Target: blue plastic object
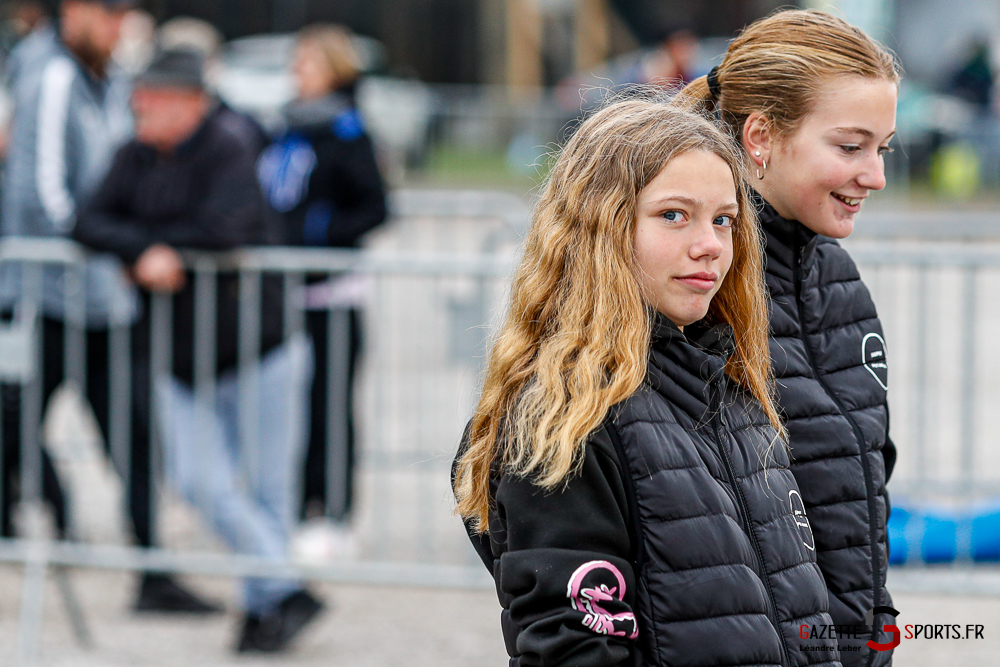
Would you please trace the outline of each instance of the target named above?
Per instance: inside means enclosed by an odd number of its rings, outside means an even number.
[[[920,507],[900,502],[894,506],[888,523],[890,558],[890,564],[901,564],[919,561],[930,563],[945,563],[959,559],[986,562],[1000,561],[1000,499],[963,508]]]

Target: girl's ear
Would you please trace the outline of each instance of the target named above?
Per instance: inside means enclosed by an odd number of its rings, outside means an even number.
[[[742,142],[752,161],[760,168],[765,161],[769,161],[774,139],[772,135],[770,123],[767,117],[758,112],[753,112],[747,118],[744,124],[742,136]]]

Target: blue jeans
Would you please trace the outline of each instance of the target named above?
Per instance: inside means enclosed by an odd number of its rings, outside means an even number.
[[[313,368],[312,348],[309,342],[299,337],[264,355],[257,367],[258,381],[242,397],[235,370],[223,374],[217,378],[213,401],[202,400],[195,389],[170,376],[156,379],[157,411],[163,437],[164,460],[168,483],[200,512],[234,552],[279,559],[285,558],[297,511],[298,479],[305,451],[308,410],[308,394]],[[282,599],[301,588],[300,581],[274,578],[249,578],[244,581],[244,603],[247,613],[263,615],[273,611]],[[240,399],[245,402],[248,418],[240,422]]]

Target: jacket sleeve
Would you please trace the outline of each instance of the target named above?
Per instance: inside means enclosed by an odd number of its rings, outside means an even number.
[[[76,212],[76,203],[69,187],[69,127],[70,99],[75,73],[75,67],[68,57],[57,57],[49,61],[42,71],[37,113],[37,130],[35,140],[35,188],[42,209],[56,229],[68,229]]]
[[[890,517],[892,508],[891,503],[891,498],[888,489],[888,484],[896,462],[897,456],[897,450],[895,445],[890,436],[889,404],[886,401],[886,432],[885,441],[882,452],[885,469],[885,481],[884,496],[886,511],[886,521]],[[888,551],[889,540],[887,538],[886,543]]]
[[[600,667],[624,664],[639,630],[632,608],[635,591],[628,526],[627,503],[614,449],[603,428],[588,441],[582,469],[556,490],[548,493],[523,476],[503,475],[497,484],[495,517],[491,514],[491,535],[506,541],[506,547],[494,569],[499,594],[505,599],[504,638],[519,655],[521,666],[572,665],[582,667]]]
[[[886,402],[886,428],[885,443],[883,449],[883,456],[885,468],[885,481],[888,482],[894,469],[897,457],[897,450],[895,445],[890,436],[890,430],[889,407],[888,402]]]
[[[387,214],[384,188],[371,140],[366,134],[355,139],[343,141],[340,147],[342,157],[333,165],[331,176],[338,181],[339,200],[335,202],[336,213],[327,230],[327,245],[338,247],[354,246],[358,238],[383,222]]]

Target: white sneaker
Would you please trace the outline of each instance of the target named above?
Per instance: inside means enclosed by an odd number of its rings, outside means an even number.
[[[354,532],[348,524],[336,522],[321,517],[307,520],[291,539],[290,552],[292,559],[303,564],[314,564],[337,560],[352,560],[358,557],[358,543]]]

